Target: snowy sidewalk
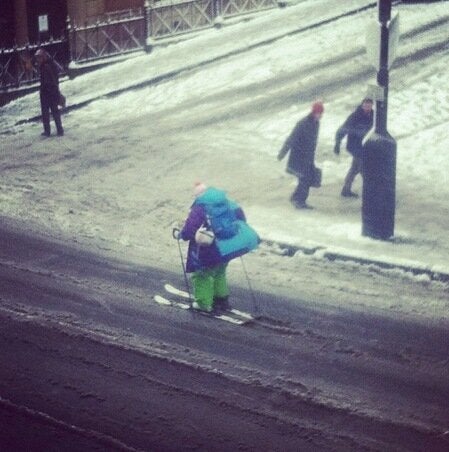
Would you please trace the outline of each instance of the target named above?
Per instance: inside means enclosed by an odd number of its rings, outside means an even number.
[[[315,207],[315,211],[292,211],[286,214],[285,210],[273,211],[273,209],[247,209],[249,216],[266,243],[283,255],[291,255],[298,253],[325,259],[331,261],[350,261],[366,265],[373,265],[386,269],[396,269],[434,280],[449,281],[449,271],[447,264],[446,243],[439,241],[437,237],[433,239],[420,236],[418,231],[409,231],[407,235],[401,235],[401,224],[396,225],[396,236],[389,241],[372,240],[361,235],[362,224],[361,215],[357,215],[353,208],[351,213],[347,215],[330,215],[326,212],[321,211],[319,194],[310,197]],[[354,205],[361,206],[361,200],[353,200]],[[335,203],[339,202],[335,192]],[[274,231],[272,224],[277,224]],[[269,223],[264,219],[269,217]]]

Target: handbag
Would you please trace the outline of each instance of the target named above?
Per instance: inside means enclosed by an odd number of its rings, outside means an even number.
[[[322,177],[322,172],[321,168],[315,167],[314,168],[312,178],[311,187],[317,188],[321,187]]]
[[[66,97],[61,93],[59,93],[58,104],[58,106],[62,106],[60,107],[64,108],[66,107]]]

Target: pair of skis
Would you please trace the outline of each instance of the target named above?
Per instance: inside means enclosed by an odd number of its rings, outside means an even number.
[[[235,309],[230,309],[220,313],[216,313],[214,312],[210,313],[191,308],[190,295],[185,291],[179,289],[169,284],[165,284],[164,288],[167,293],[167,296],[163,296],[158,294],[154,296],[154,301],[160,305],[174,307],[179,309],[188,310],[229,323],[236,325],[244,325],[254,320],[254,317],[249,313]]]

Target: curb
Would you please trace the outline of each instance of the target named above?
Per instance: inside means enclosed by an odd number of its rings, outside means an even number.
[[[338,252],[330,251],[326,251],[326,246],[307,247],[299,245],[293,245],[282,242],[262,239],[262,242],[269,246],[278,246],[282,251],[282,255],[288,257],[293,257],[297,252],[301,252],[308,256],[312,256],[319,253],[320,257],[332,262],[340,261],[343,262],[351,262],[362,265],[372,265],[384,270],[390,270],[395,269],[410,273],[416,276],[423,275],[427,275],[431,281],[435,281],[449,283],[449,273],[441,271],[434,271],[424,264],[414,266],[378,260],[370,258],[364,258]]]

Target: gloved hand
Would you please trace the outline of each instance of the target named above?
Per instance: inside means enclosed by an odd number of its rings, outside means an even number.
[[[175,240],[181,240],[181,232],[179,228],[175,227],[174,227],[172,231],[172,235]]]
[[[280,161],[282,160],[288,151],[288,147],[284,145],[279,152],[277,156],[277,160]]]
[[[334,147],[334,151],[335,155],[339,155],[340,151],[340,146],[337,142]]]

